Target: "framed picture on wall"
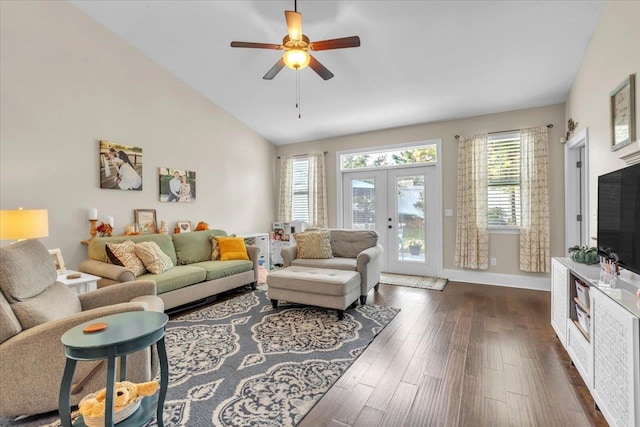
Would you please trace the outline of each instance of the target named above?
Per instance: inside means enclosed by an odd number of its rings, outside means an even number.
[[[610,95],[611,127],[611,150],[615,151],[635,141],[635,78],[635,74],[631,74],[628,78],[623,81]]]
[[[49,252],[51,256],[54,265],[58,274],[60,274],[66,271],[66,269],[63,258],[61,252],[62,251],[58,248],[54,248],[56,249],[50,249]]]
[[[131,146],[109,141],[99,141],[99,154],[100,188],[109,189],[129,190],[142,191],[142,148]]]
[[[135,222],[139,225],[139,229],[141,234],[151,234],[157,232],[156,213],[156,209],[137,209],[134,211],[135,215]]]
[[[193,171],[171,168],[159,167],[159,200],[163,202],[171,202],[188,203],[195,202],[196,196],[196,173]]]

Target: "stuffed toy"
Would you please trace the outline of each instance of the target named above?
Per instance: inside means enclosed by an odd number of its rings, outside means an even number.
[[[126,381],[115,383],[114,392],[114,412],[116,412],[132,403],[140,396],[150,396],[155,393],[159,386],[158,381],[152,381],[138,384]],[[85,398],[80,402],[79,411],[83,416],[100,417],[104,417],[106,398],[106,387],[96,392],[95,397]]]

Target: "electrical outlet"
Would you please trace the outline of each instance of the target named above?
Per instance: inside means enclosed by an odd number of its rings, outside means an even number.
[[[497,260],[496,258],[492,258],[490,259],[491,265],[492,266],[496,266],[497,264]]]

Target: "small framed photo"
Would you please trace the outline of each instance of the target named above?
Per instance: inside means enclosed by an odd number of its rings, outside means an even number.
[[[135,217],[135,221],[139,226],[139,230],[141,234],[152,234],[157,232],[156,211],[155,209],[134,209]]]
[[[177,224],[178,229],[181,230],[178,232],[182,233],[187,232],[191,232],[192,230],[190,221],[178,221]]]
[[[611,150],[615,151],[633,142],[636,138],[635,133],[635,74],[631,74],[628,78],[623,81],[610,95],[611,127]]]
[[[50,249],[49,252],[51,256],[54,265],[58,274],[65,273],[66,269],[63,258],[61,252],[62,251],[58,248],[54,248],[56,249]]]

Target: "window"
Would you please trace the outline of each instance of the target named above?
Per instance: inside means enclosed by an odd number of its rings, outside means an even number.
[[[515,133],[502,133],[489,136],[487,144],[488,192],[488,223],[490,227],[519,227],[521,218],[520,187],[521,182],[520,177],[521,144],[519,131]]]
[[[302,159],[294,159],[293,164],[293,189],[292,212],[292,220],[296,220],[309,222],[309,158],[304,158]]]
[[[341,170],[347,170],[395,166],[401,166],[415,164],[431,164],[437,162],[437,156],[436,145],[426,145],[422,146],[415,146],[410,148],[381,151],[363,152],[352,154],[344,154],[340,156],[340,160]]]

